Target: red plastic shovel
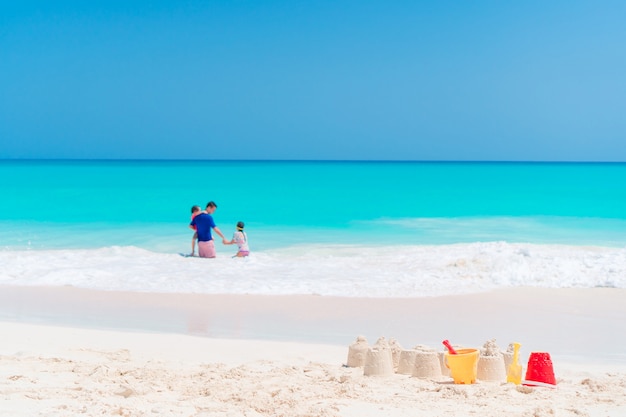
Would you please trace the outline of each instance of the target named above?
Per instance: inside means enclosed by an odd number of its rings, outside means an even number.
[[[442,343],[448,350],[450,355],[456,355],[457,353],[455,349],[452,346],[448,340],[444,340]]]

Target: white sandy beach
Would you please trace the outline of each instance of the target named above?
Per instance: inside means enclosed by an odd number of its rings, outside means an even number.
[[[65,288],[22,288],[4,287],[0,347],[0,416],[72,416],[76,415],[169,416],[413,416],[468,415],[493,416],[626,416],[626,360],[624,327],[626,291],[616,289],[545,290],[524,289],[463,296],[414,299],[350,299],[308,296],[273,297],[166,295],[97,292]],[[531,351],[550,351],[558,384],[556,389],[523,387],[495,382],[480,382],[468,386],[452,384],[450,379],[431,380],[402,375],[386,377],[365,377],[361,368],[345,368],[348,346],[359,334],[365,334],[372,345],[378,336],[395,337],[407,348],[419,343],[433,344],[444,337],[471,347],[478,347],[487,339],[495,337],[503,350],[511,340],[522,342],[523,362]],[[189,335],[200,326],[177,331],[176,317],[162,329],[157,325],[141,329],[151,315],[156,323],[165,315],[173,315],[179,310],[179,320],[223,320],[223,325],[238,323],[240,333],[229,339]],[[118,321],[126,315],[144,317],[130,326]],[[68,311],[83,317],[83,321],[65,322]],[[98,322],[94,319],[102,314],[117,317],[114,321]],[[296,322],[303,328],[301,333],[293,332]],[[35,304],[50,315],[36,312]]]

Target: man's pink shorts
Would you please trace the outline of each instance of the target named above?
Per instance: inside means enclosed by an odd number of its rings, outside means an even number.
[[[216,254],[214,242],[215,241],[212,240],[208,241],[199,241],[198,244],[198,251],[199,257],[210,258],[215,258]]]

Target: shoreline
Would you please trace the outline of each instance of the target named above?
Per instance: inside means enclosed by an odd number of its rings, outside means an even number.
[[[397,339],[405,348],[420,343],[439,348],[441,340],[448,339],[465,345],[480,346],[487,340],[495,338],[503,350],[511,341],[519,341],[528,349],[545,351],[574,361],[615,362],[626,365],[626,352],[614,351],[603,347],[626,343],[626,336],[616,335],[614,329],[620,329],[626,316],[626,290],[611,288],[575,289],[518,288],[463,295],[416,298],[358,298],[305,295],[249,295],[175,294],[101,291],[68,287],[30,287],[2,286],[0,293],[0,321],[8,322],[134,332],[179,334],[221,339],[262,340],[347,346],[359,335],[365,335],[372,343],[380,336]]]
[[[512,244],[504,242],[475,243],[435,246],[374,246],[326,245],[296,246],[276,252],[254,252],[246,259],[236,261],[224,255],[210,261],[173,254],[160,254],[135,247],[108,247],[90,251],[32,251],[20,252],[0,251],[0,264],[4,265],[0,277],[0,285],[16,285],[87,288],[101,291],[212,294],[248,294],[271,295],[314,294],[337,297],[378,297],[397,298],[479,293],[490,290],[522,287],[559,288],[626,288],[626,249],[613,249],[593,247],[566,247],[551,245]]]

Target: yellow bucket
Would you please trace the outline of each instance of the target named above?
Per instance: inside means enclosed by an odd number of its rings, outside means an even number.
[[[453,378],[455,384],[471,384],[475,383],[477,376],[477,368],[479,356],[479,353],[477,349],[457,349],[457,354],[453,355],[446,352],[445,355],[445,365],[450,369],[452,378]]]

